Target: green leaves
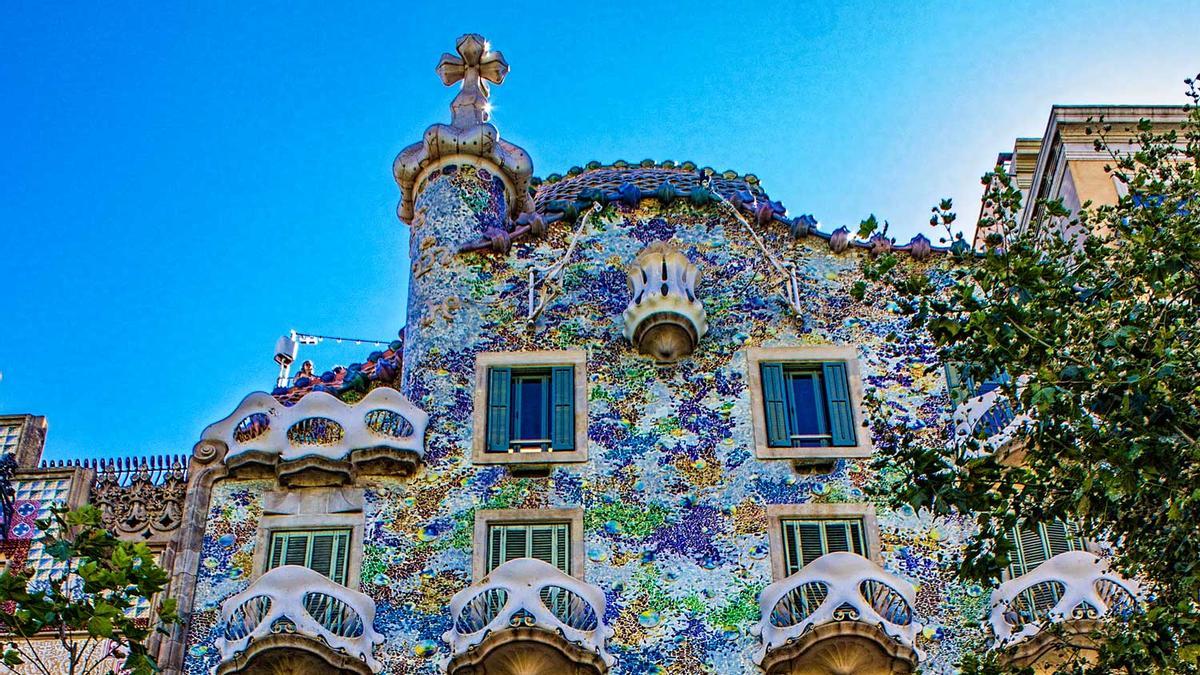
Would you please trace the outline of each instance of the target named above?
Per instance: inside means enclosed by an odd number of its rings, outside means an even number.
[[[160,594],[166,587],[169,575],[157,564],[153,551],[143,542],[124,542],[104,529],[100,510],[87,506],[74,511],[56,507],[38,526],[44,533],[42,541],[45,550],[63,565],[64,571],[38,578],[34,591],[30,591],[33,574],[29,569],[10,569],[0,572],[0,604],[12,602],[13,612],[0,614],[0,629],[11,635],[27,637],[40,633],[58,636],[74,666],[91,665],[92,652],[86,647],[96,640],[113,640],[125,655],[121,668],[136,675],[150,675],[159,671],[155,662],[146,652],[144,643],[150,633],[131,613],[137,603]],[[28,643],[15,641],[8,644],[3,656],[5,665],[23,664],[47,675],[57,675],[58,670],[48,671],[40,661],[24,651]],[[160,627],[177,622],[176,603],[172,598],[160,600],[157,618]]]
[[[990,230],[986,252],[954,252],[940,283],[914,283],[912,269],[864,260],[863,277],[890,283],[914,330],[926,331],[945,363],[972,364],[975,374],[1010,373],[1015,379],[1001,388],[1016,412],[1034,421],[1018,436],[1019,462],[959,439],[916,434],[895,421],[886,404],[867,405],[880,454],[877,469],[897,476],[877,491],[877,497],[942,514],[976,513],[979,536],[967,546],[961,572],[964,578],[993,581],[1009,555],[999,534],[1018,519],[1070,519],[1081,524],[1088,539],[1113,544],[1113,564],[1126,577],[1137,577],[1155,598],[1153,606],[1119,626],[1105,626],[1098,662],[1074,672],[1200,673],[1200,440],[1200,226],[1200,209],[1179,206],[1200,204],[1200,108],[1192,107],[1183,129],[1162,131],[1147,123],[1138,124],[1132,153],[1108,144],[1112,127],[1101,120],[1093,126],[1099,148],[1114,153],[1107,169],[1127,193],[1117,204],[1069,211],[1059,199],[1032,204],[1027,226],[1015,227],[1023,207],[1020,191],[1001,166],[986,176],[982,226]],[[932,208],[931,224],[946,231],[941,243],[963,241],[949,199]],[[1011,672],[986,655],[964,659],[964,673]],[[1200,103],[1194,81],[1188,83],[1191,98]]]

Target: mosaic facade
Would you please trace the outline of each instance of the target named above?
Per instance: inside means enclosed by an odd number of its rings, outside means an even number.
[[[534,322],[527,321],[529,270],[552,266],[568,248],[573,228],[556,228],[542,240],[514,243],[509,255],[453,252],[503,210],[501,181],[471,166],[446,167],[419,194],[412,234],[414,269],[405,339],[402,392],[431,415],[423,467],[410,480],[376,480],[367,485],[360,589],[377,603],[376,627],[387,640],[377,652],[388,673],[434,673],[450,621],[444,600],[470,583],[475,509],[583,508],[586,581],[605,591],[615,673],[758,672],[750,657],[759,646],[750,629],[760,620],[758,595],[772,579],[765,508],[773,504],[866,502],[868,489],[899,477],[870,470],[870,460],[839,460],[831,474],[802,475],[787,461],[761,461],[754,456],[745,348],[835,343],[856,346],[868,387],[886,399],[893,415],[935,435],[949,420],[950,406],[932,349],[887,305],[885,289],[872,287],[863,302],[852,299],[849,288],[860,280],[858,253],[836,255],[818,238],[795,238],[781,226],[758,233],[775,255],[796,265],[802,313],[787,308],[766,262],[744,226],[724,205],[663,204],[650,199],[633,206],[613,204],[583,224],[559,291]],[[505,467],[470,463],[475,357],[481,351],[586,349],[589,461],[553,467],[549,477],[516,477]],[[984,643],[976,624],[987,600],[982,588],[959,585],[953,578],[967,532],[964,523],[879,508],[884,568],[914,583],[926,671],[947,672],[961,651]],[[690,359],[663,367],[638,354],[622,334],[621,314],[629,300],[625,269],[647,243],[673,241],[704,273],[696,291],[707,309],[710,330]],[[205,531],[186,672],[207,673],[220,661],[214,647],[219,602],[248,586],[264,494],[276,488],[269,480],[225,480],[216,485]],[[940,262],[910,264],[936,278]]]

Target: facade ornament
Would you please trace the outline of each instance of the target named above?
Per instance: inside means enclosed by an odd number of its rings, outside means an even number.
[[[91,501],[101,509],[103,523],[111,532],[127,538],[133,535],[151,536],[176,530],[182,521],[187,481],[187,459],[182,457],[154,457],[135,461],[125,460],[98,465],[92,488]]]
[[[674,362],[692,353],[700,339],[709,330],[703,305],[695,296],[695,286],[699,277],[699,270],[686,256],[665,242],[657,241],[647,246],[638,256],[627,272],[632,297],[624,313],[625,335],[641,353],[649,355],[659,362]]]
[[[426,130],[422,141],[408,146],[397,157],[393,165],[394,176],[403,194],[397,213],[403,222],[412,224],[416,196],[423,186],[423,181],[436,170],[450,164],[471,164],[499,176],[504,183],[510,218],[514,220],[521,214],[533,212],[533,202],[529,190],[533,170],[532,161],[524,150],[500,138],[497,128],[491,123],[488,82],[501,84],[510,68],[500,51],[493,51],[483,37],[477,34],[466,34],[457,39],[456,54],[443,54],[436,70],[443,83],[449,86],[461,82],[461,89],[451,104],[452,124],[433,124]]]

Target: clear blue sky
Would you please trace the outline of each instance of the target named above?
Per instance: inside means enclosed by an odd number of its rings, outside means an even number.
[[[452,91],[441,85],[432,68],[461,32],[483,32],[513,67],[507,83],[493,90],[494,118],[504,136],[530,151],[540,176],[594,160],[672,159],[756,173],[793,214],[814,213],[826,228],[855,223],[873,211],[903,240],[927,226],[928,209],[940,196],[953,196],[968,219],[977,213],[978,178],[1016,136],[1040,135],[1052,103],[1182,103],[1183,79],[1200,69],[1200,3],[1190,0],[1136,9],[1124,2],[953,2],[912,7],[897,3],[664,4],[568,3],[352,3],[353,13],[323,3],[127,3],[12,3],[0,25],[0,294],[0,410],[49,416],[48,458],[189,451],[204,425],[227,415],[246,393],[273,385],[272,342],[287,329],[390,340],[404,323],[407,273],[406,232],[393,214],[398,192],[389,172],[393,157],[431,122],[448,121]],[[321,366],[361,359],[371,348],[324,344],[301,352]]]

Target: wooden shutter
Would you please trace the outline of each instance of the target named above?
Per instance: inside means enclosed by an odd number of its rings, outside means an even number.
[[[276,568],[282,565],[283,555],[286,541],[286,537],[279,534],[273,534],[270,554],[267,568],[268,570]]]
[[[568,544],[569,526],[564,523],[551,524],[530,526],[530,540],[529,557],[535,558],[553,565],[565,573],[570,575],[569,548]]]
[[[863,534],[863,526],[861,521],[850,521],[848,528],[849,530],[850,541],[852,548],[852,552],[865,557],[867,554],[865,544],[865,538]]]
[[[1075,527],[1065,522],[1057,520],[1043,526],[1046,534],[1047,546],[1051,557],[1066,552],[1084,550],[1084,544]]]
[[[853,414],[850,398],[846,364],[842,362],[826,362],[822,366],[830,424],[830,432],[832,436],[832,446],[851,446],[856,444]]]
[[[807,566],[826,553],[822,524],[815,522],[799,522],[797,526],[800,542],[800,549],[802,564]]]
[[[785,383],[782,363],[765,363],[760,363],[761,380],[767,441],[768,447],[790,447],[791,443],[786,410],[785,393]]]
[[[349,530],[336,530],[332,531],[289,531],[272,533],[267,570],[284,565],[297,565],[306,567],[323,575],[340,584],[345,584],[347,574],[350,534]]]
[[[494,569],[503,564],[504,560],[503,554],[504,548],[504,526],[492,526],[489,531],[488,553],[488,565],[489,571]]]
[[[551,374],[551,450],[573,450],[575,446],[575,413],[574,400],[575,396],[574,375],[574,367],[570,366],[554,367]]]
[[[1022,523],[1008,534],[1010,542],[1016,548],[1010,566],[1010,573],[1013,578],[1029,573],[1046,561],[1049,557],[1045,538],[1039,526]]]
[[[785,575],[789,576],[799,570],[803,565],[800,550],[798,534],[795,521],[782,521],[782,529],[784,548]]]
[[[523,526],[504,526],[503,559],[504,562],[528,556],[529,541],[528,540],[528,529]]]
[[[285,551],[283,564],[288,565],[295,565],[306,566],[308,559],[308,546],[309,542],[307,534],[299,533],[286,533]]]
[[[507,368],[490,368],[489,373],[489,383],[487,395],[488,416],[487,421],[487,451],[492,452],[508,452],[510,440],[510,416],[511,370]]]
[[[311,550],[309,568],[333,580],[336,533],[313,534],[310,546]]]

